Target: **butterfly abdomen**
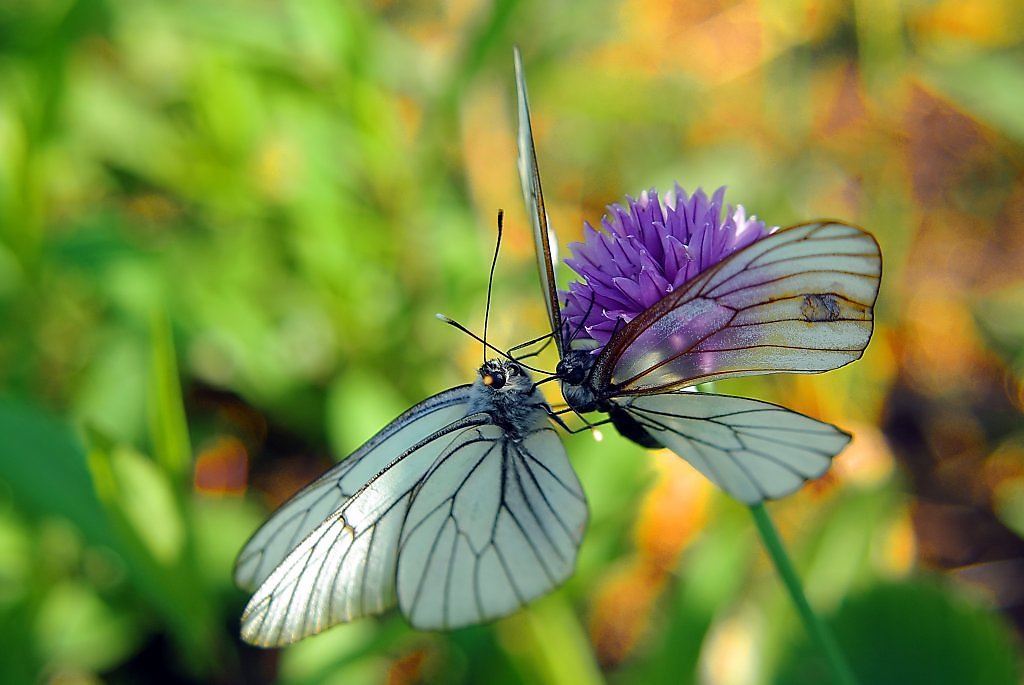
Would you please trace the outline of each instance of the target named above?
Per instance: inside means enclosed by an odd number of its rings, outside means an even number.
[[[642,424],[625,410],[611,403],[608,412],[611,421],[621,435],[646,448],[655,449],[660,449],[664,447]]]

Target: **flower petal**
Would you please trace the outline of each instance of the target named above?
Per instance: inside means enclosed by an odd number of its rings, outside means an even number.
[[[638,198],[627,197],[625,203],[609,205],[597,228],[584,223],[584,240],[570,245],[572,256],[564,261],[584,280],[571,283],[564,297],[563,317],[569,330],[584,331],[601,345],[605,345],[618,327],[634,318],[665,296],[732,254],[774,231],[753,216],[748,219],[742,205],[727,208],[723,215],[725,187],[718,188],[710,198],[700,188],[690,196],[677,183],[661,202],[655,189],[643,191]]]

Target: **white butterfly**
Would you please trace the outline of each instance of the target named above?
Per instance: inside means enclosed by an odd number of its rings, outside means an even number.
[[[519,170],[527,211],[532,223],[539,268],[551,330],[560,359],[556,372],[568,406],[578,413],[605,412],[622,435],[648,448],[668,447],[730,495],[750,505],[791,493],[809,479],[821,477],[851,437],[837,428],[776,405],[740,397],[680,391],[700,383],[746,375],[784,372],[817,373],[837,368],[858,359],[870,339],[881,272],[881,255],[874,237],[854,226],[829,220],[783,229],[748,245],[699,274],[621,326],[597,355],[563,321],[555,274],[554,237],[545,208],[531,126],[526,85],[519,50],[514,51],[519,120]]]
[[[548,420],[549,408],[524,368],[515,362],[491,360],[482,366],[475,384],[455,387],[425,400],[398,417],[353,454],[288,500],[249,540],[236,561],[235,582],[245,588],[258,588],[243,612],[241,634],[245,641],[262,646],[280,646],[317,633],[339,623],[384,611],[396,604],[415,628],[449,629],[502,617],[555,588],[572,573],[587,518],[586,500],[560,440]]]

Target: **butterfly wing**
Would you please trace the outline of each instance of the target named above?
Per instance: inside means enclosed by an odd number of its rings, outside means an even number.
[[[287,554],[255,592],[243,613],[241,632],[244,641],[261,646],[278,646],[291,643],[339,623],[386,610],[395,604],[395,578],[400,535],[414,492],[434,463],[443,456],[458,452],[474,442],[476,434],[473,427],[491,421],[485,415],[476,414],[453,423],[413,444],[345,501],[343,505],[324,519]],[[430,413],[416,422],[432,421]],[[416,427],[425,430],[428,423]]]
[[[588,511],[582,489],[555,431],[548,425],[535,429],[522,440],[510,440],[501,428],[491,425],[473,429],[474,437],[466,439],[440,459],[414,494],[401,537],[397,589],[400,608],[413,626],[422,629],[448,629],[489,620],[511,613],[529,601],[552,590],[572,574]]]
[[[427,399],[411,408],[389,424],[351,455],[297,493],[276,511],[270,519],[260,527],[241,550],[235,565],[234,578],[237,585],[252,590],[259,586],[301,541],[337,510],[361,487],[416,443],[466,415],[470,385],[450,389]]]
[[[870,339],[881,272],[881,255],[874,237],[854,226],[836,222],[819,222],[789,228],[770,235],[741,250],[672,293],[624,326],[607,344],[595,364],[594,376],[599,387],[614,389],[613,395],[656,393],[728,377],[779,372],[814,373],[835,369],[859,358]]]
[[[554,266],[557,241],[549,223],[544,203],[532,131],[526,84],[519,50],[515,47],[514,56],[518,111],[518,167],[526,209],[532,224],[539,270],[551,328],[560,357],[563,352],[562,325]]]
[[[833,426],[767,402],[729,396],[694,392],[677,392],[655,395],[626,398],[616,402],[649,431],[660,443],[685,459],[711,481],[733,497],[748,504],[781,497],[793,492],[808,480],[820,477],[829,467],[833,458],[849,443],[850,436]]]

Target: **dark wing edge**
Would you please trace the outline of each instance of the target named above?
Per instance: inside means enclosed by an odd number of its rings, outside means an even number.
[[[532,131],[527,88],[519,49],[517,45],[514,49],[514,58],[518,114],[518,168],[526,210],[532,224],[539,273],[550,325],[560,358],[563,354],[562,323],[551,245],[555,238],[547,217]]]

